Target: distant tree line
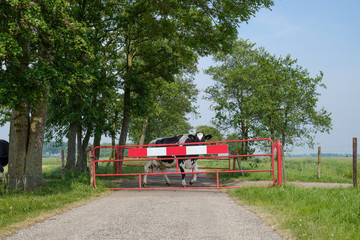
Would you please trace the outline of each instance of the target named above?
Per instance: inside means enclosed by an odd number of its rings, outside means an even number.
[[[352,157],[352,153],[350,154],[342,153],[344,154],[336,153],[321,153],[321,156],[324,157]],[[309,154],[288,154],[287,157],[316,157],[317,159],[318,155],[317,153],[313,153]]]
[[[67,146],[67,143],[65,142],[57,143],[59,142],[45,142],[43,145],[43,151],[42,149],[43,157],[53,157],[60,156],[60,151],[63,150],[65,151]]]

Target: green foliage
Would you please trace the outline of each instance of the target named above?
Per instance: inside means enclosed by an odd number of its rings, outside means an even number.
[[[212,138],[208,141],[223,141],[223,137],[221,133],[215,128],[210,126],[202,125],[196,127],[196,132],[204,132],[205,135],[212,135]]]
[[[119,89],[132,91],[131,100],[123,104],[130,109],[135,118],[138,114],[146,115],[153,79],[160,78],[168,82],[173,81],[176,74],[182,74],[186,72],[194,72],[197,55],[205,55],[218,50],[228,50],[237,34],[236,28],[239,23],[248,20],[262,7],[270,8],[274,2],[270,0],[262,0],[230,3],[226,1],[194,3],[183,1],[176,1],[169,3],[154,1],[88,1],[84,2],[60,0],[54,1],[42,1],[31,3],[24,0],[18,1],[2,1],[0,14],[2,15],[0,57],[1,62],[6,67],[1,69],[2,73],[1,102],[12,108],[24,100],[40,98],[44,87],[51,85],[48,129],[61,138],[66,133],[69,122],[76,122],[87,129],[101,128],[99,132],[109,132],[116,115],[111,115],[115,107],[119,109],[119,104],[110,102],[124,97]]]
[[[246,146],[247,146],[246,152],[243,152],[242,147],[242,142],[230,142],[226,144],[229,146],[229,151],[234,152],[235,150],[237,154],[252,154],[256,151],[255,150],[256,147],[253,147],[255,143],[256,142],[246,142]],[[239,135],[235,133],[233,133],[226,136],[226,141],[235,140],[241,140],[241,136],[240,138]]]
[[[117,98],[115,86],[114,65],[110,60],[117,57],[116,51],[112,45],[100,44],[101,42],[110,41],[110,36],[106,34],[106,25],[102,20],[108,13],[107,2],[96,2],[90,1],[83,4],[76,2],[72,2],[71,7],[72,17],[87,30],[84,34],[77,36],[81,36],[89,51],[84,53],[69,52],[59,56],[61,58],[57,62],[63,73],[63,82],[53,87],[50,99],[48,119],[47,138],[52,139],[55,135],[58,139],[62,139],[67,133],[70,123],[76,123],[80,128],[82,133],[88,131],[92,133],[97,126],[99,126],[101,134],[110,131],[112,120],[111,116],[117,103],[112,100]]]
[[[11,113],[9,108],[8,110],[8,107],[4,106],[4,107],[0,105],[0,126],[2,126],[6,123],[10,121],[11,117]]]
[[[22,111],[19,106],[28,106],[25,114],[30,116],[30,111],[36,111],[41,102],[41,116],[48,116],[47,129],[47,138],[57,138],[58,142],[67,135],[71,126],[71,133],[76,133],[78,138],[78,156],[82,156],[91,136],[98,141],[102,134],[115,135],[121,124],[120,144],[125,144],[129,127],[132,119],[148,120],[155,130],[149,132],[155,132],[165,126],[165,133],[189,131],[190,126],[183,115],[194,111],[194,107],[181,99],[175,102],[177,106],[168,103],[172,108],[157,108],[156,95],[164,102],[168,94],[157,90],[166,89],[187,94],[192,91],[191,100],[195,99],[196,91],[191,81],[183,80],[184,85],[167,85],[179,78],[184,79],[196,71],[197,58],[218,51],[229,51],[237,35],[237,27],[239,23],[248,21],[261,8],[270,8],[273,4],[273,0],[231,1],[216,1],[192,2],[180,0],[176,1],[128,1],[124,0],[80,1],[57,0],[51,1],[5,0],[0,2],[0,60],[2,68],[0,70],[0,106],[11,110]],[[163,125],[156,122],[158,115],[172,118],[167,122],[163,121]],[[43,136],[42,127],[34,136]],[[171,126],[175,116],[178,117],[176,125]],[[135,132],[139,130],[138,123],[134,122]],[[185,85],[190,86],[189,92],[184,91]],[[150,113],[152,109],[156,109],[156,113]],[[85,164],[79,164],[79,170]],[[149,114],[155,114],[154,118]]]
[[[324,188],[307,188],[288,186],[281,188],[277,187],[269,188],[250,188],[238,189],[229,193],[235,198],[240,200],[244,204],[257,207],[256,209],[266,213],[271,216],[271,220],[277,229],[284,230],[291,233],[293,239],[356,239],[360,233],[358,226],[360,222],[360,211],[359,207],[360,201],[360,191],[352,188],[334,188],[330,189]]]
[[[124,107],[123,126],[120,138],[121,145],[126,142],[127,128],[131,114],[135,110],[148,109],[152,98],[148,87],[150,82],[158,78],[168,82],[174,80],[174,76],[193,71],[195,62],[198,55],[204,56],[219,50],[229,50],[237,34],[236,26],[241,22],[248,20],[258,10],[263,7],[271,7],[273,1],[259,0],[258,1],[236,2],[219,1],[215,3],[209,1],[201,2],[175,1],[169,3],[160,1],[134,2],[121,7],[114,23],[118,31],[124,41],[122,51],[124,58],[120,61],[121,71],[119,72],[122,80],[121,84],[124,91]]]
[[[317,105],[319,93],[317,91],[319,87],[326,87],[322,82],[322,71],[317,77],[311,77],[308,71],[300,66],[296,65],[297,60],[293,60],[289,55],[284,58],[272,56],[262,48],[254,49],[255,44],[251,43],[246,40],[238,40],[231,54],[220,53],[215,55],[214,59],[219,62],[219,66],[209,68],[207,72],[216,81],[215,85],[206,89],[207,99],[214,102],[212,107],[216,114],[215,119],[215,125],[224,129],[234,129],[242,139],[255,138],[262,138],[281,139],[284,146],[291,145],[300,145],[306,143],[312,147],[314,135],[318,132],[329,132],[331,128],[331,121],[330,114],[323,108],[319,110]]]
[[[1,80],[0,97],[0,103],[4,104],[11,109],[17,106],[20,102],[25,101],[33,103],[35,99],[43,99],[44,89],[51,84],[57,84],[62,81],[61,74],[56,68],[54,64],[54,58],[63,51],[76,53],[84,50],[85,44],[81,37],[82,32],[85,30],[69,16],[70,6],[68,2],[64,0],[31,2],[24,0],[17,1],[1,1],[1,12],[2,20],[0,25],[2,42],[2,49],[0,61],[3,66],[0,71]],[[71,49],[75,44],[76,50]]]
[[[193,79],[177,77],[173,82],[165,82],[158,79],[151,91],[147,104],[148,104],[147,114],[142,118],[140,113],[137,118],[132,121],[130,132],[131,139],[136,143],[138,143],[143,131],[145,121],[147,121],[147,125],[145,139],[144,143],[147,143],[151,140],[160,137],[167,137],[185,133],[188,133],[191,128],[185,116],[187,114],[196,114],[195,106],[193,104],[196,100],[198,92],[194,83],[193,84]]]

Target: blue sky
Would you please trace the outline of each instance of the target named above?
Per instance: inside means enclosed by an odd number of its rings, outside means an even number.
[[[288,53],[297,60],[299,65],[309,70],[312,76],[318,74],[320,70],[324,72],[323,83],[327,84],[327,89],[320,89],[319,108],[324,107],[332,113],[333,129],[330,134],[318,134],[315,139],[322,147],[322,152],[341,153],[352,153],[352,137],[360,137],[360,112],[359,108],[360,88],[359,70],[360,66],[360,13],[360,0],[346,0],[342,1],[330,0],[275,0],[275,5],[271,10],[263,9],[246,24],[242,24],[239,29],[239,38],[248,39],[272,54],[285,57]],[[194,78],[198,88],[202,91],[213,83],[209,76],[203,74],[202,71],[215,63],[211,61],[211,57],[200,59],[199,66],[200,73]],[[190,122],[193,126],[204,125],[210,125],[210,120],[214,115],[208,108],[210,103],[202,100],[200,95],[198,103],[202,118],[196,119],[190,118]],[[0,129],[0,138],[8,140],[8,125]],[[317,151],[307,148],[296,148],[292,153],[312,153]]]
[[[239,38],[248,39],[272,54],[285,57],[289,53],[293,59],[298,59],[298,65],[310,70],[311,76],[315,76],[321,70],[324,74],[323,82],[328,89],[318,89],[321,94],[318,104],[319,108],[323,107],[332,113],[333,129],[330,134],[316,134],[316,144],[315,149],[303,148],[295,148],[292,153],[315,153],[319,144],[322,148],[322,152],[341,153],[352,153],[352,137],[360,137],[360,81],[359,77],[360,63],[360,13],[360,0],[346,0],[342,1],[328,0],[275,0],[275,5],[271,10],[263,9],[247,24],[242,24],[239,29]],[[200,60],[199,68],[201,72],[196,76],[195,81],[201,91],[213,83],[209,76],[203,74],[201,70],[205,69],[214,64],[209,57]],[[214,115],[208,108],[209,102],[199,99],[201,118],[190,120],[193,125],[209,125],[211,119]]]

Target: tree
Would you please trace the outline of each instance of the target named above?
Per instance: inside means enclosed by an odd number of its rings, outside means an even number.
[[[312,78],[308,71],[297,65],[295,60],[288,56],[284,58],[277,58],[269,54],[262,48],[254,49],[254,44],[239,39],[232,54],[218,54],[214,58],[223,65],[209,68],[207,72],[216,81],[215,85],[207,89],[207,99],[214,101],[213,108],[216,113],[215,122],[220,123],[225,127],[234,129],[240,133],[242,139],[246,139],[250,136],[257,138],[265,138],[269,137],[274,140],[281,138],[283,147],[307,143],[311,147],[313,143],[313,135],[318,132],[328,132],[331,128],[331,121],[330,114],[323,108],[319,110],[317,104],[319,94],[316,90],[320,87],[326,87],[321,82],[323,74]],[[243,153],[248,151],[247,146],[243,146]]]
[[[48,110],[49,98],[51,111],[59,116],[66,116],[64,121],[59,123],[59,131],[64,133],[68,131],[69,143],[74,143],[73,139],[78,138],[78,168],[83,170],[87,166],[81,153],[95,131],[97,138],[100,132],[110,131],[113,119],[103,124],[104,116],[112,111],[107,106],[102,109],[103,103],[111,96],[117,101],[109,107],[122,105],[122,115],[116,110],[116,117],[119,113],[122,124],[119,144],[125,144],[132,116],[146,115],[147,99],[151,98],[150,90],[155,79],[161,79],[165,82],[174,82],[175,76],[190,70],[198,56],[204,56],[219,50],[229,50],[237,35],[236,25],[249,19],[262,7],[268,8],[273,4],[273,0],[219,1],[190,2],[186,1],[135,1],[117,0],[91,1],[81,0],[73,1],[61,0],[49,1],[5,0],[0,2],[0,55],[1,67],[0,105],[12,111],[10,138],[9,188],[30,189],[41,184],[41,151]],[[69,109],[59,98],[67,101]],[[107,130],[102,127],[107,124]]]
[[[148,142],[153,139],[160,137],[166,137],[186,133],[192,128],[184,115],[191,113],[196,113],[194,104],[198,92],[192,78],[185,78],[181,76],[177,76],[174,82],[166,82],[158,83],[161,88],[157,87],[153,87],[151,91],[151,98],[148,99],[148,104],[147,113],[144,118],[142,114],[133,120],[130,129],[130,135],[133,141],[137,142],[141,145]],[[157,81],[165,81],[160,79]]]
[[[234,129],[241,139],[245,140],[255,136],[254,132],[256,128],[256,113],[254,109],[258,108],[256,101],[253,101],[254,95],[254,88],[258,83],[257,79],[260,71],[256,63],[257,59],[257,55],[253,48],[255,44],[252,44],[247,41],[238,41],[234,46],[231,54],[219,53],[214,56],[214,60],[223,64],[217,67],[211,67],[206,71],[215,81],[215,85],[206,89],[206,98],[215,103],[212,107],[215,111],[216,115],[214,121],[215,125],[222,130],[229,130]],[[236,151],[240,154],[249,154],[249,142],[245,141],[241,143],[241,151]]]
[[[143,118],[146,124],[147,106],[151,99],[151,88],[157,84],[150,83],[157,79],[163,79],[162,83],[174,81],[176,75],[189,70],[198,55],[206,55],[213,51],[229,49],[236,36],[236,27],[238,23],[248,20],[258,10],[263,7],[269,7],[274,3],[269,0],[263,0],[240,2],[218,2],[214,4],[209,1],[201,3],[189,3],[185,1],[175,1],[170,3],[162,1],[104,1],[91,3],[87,1],[75,2],[74,6],[78,9],[77,20],[86,23],[91,29],[95,29],[96,36],[101,38],[92,37],[90,41],[95,45],[102,43],[101,47],[93,47],[97,49],[107,50],[102,54],[96,54],[96,62],[105,67],[100,68],[108,73],[117,72],[117,83],[109,85],[115,88],[120,88],[117,99],[121,99],[122,109],[118,114],[121,118],[121,131],[118,145],[125,145],[131,120],[132,119]],[[105,126],[101,121],[95,124],[97,128],[95,136],[99,136],[102,131],[101,126]],[[76,129],[73,122],[68,124],[67,129]],[[96,79],[103,80],[108,78],[95,76]],[[81,124],[81,128],[89,130],[89,126],[85,126]],[[80,113],[80,117],[89,115]],[[114,66],[110,70],[108,66]],[[75,135],[69,133],[69,137]],[[115,54],[106,54],[110,52]]]
[[[87,52],[76,56],[77,62],[62,63],[64,78],[68,80],[56,90],[56,94],[52,95],[49,102],[49,118],[47,131],[49,140],[55,136],[59,139],[68,136],[68,149],[66,165],[67,169],[83,171],[87,171],[87,164],[86,147],[88,146],[91,136],[94,136],[94,146],[100,146],[101,136],[110,132],[113,118],[112,113],[120,111],[114,108],[119,105],[117,102],[118,97],[115,78],[115,66],[114,59],[118,58],[115,37],[110,28],[111,28],[107,19],[111,17],[113,8],[110,1],[74,1],[71,6],[72,14],[76,20],[86,27],[87,31],[83,36],[91,47],[91,55]],[[58,115],[62,115],[61,119]]]
[[[1,72],[0,104],[8,107],[12,112],[10,131],[10,146],[8,180],[8,189],[31,189],[42,184],[42,149],[47,110],[47,101],[51,88],[62,82],[61,73],[55,68],[54,59],[62,52],[69,51],[69,47],[75,44],[80,50],[84,45],[79,34],[84,30],[69,17],[69,3],[64,0],[31,2],[20,0],[16,1],[1,1],[0,16],[2,20],[0,25],[2,37],[0,58],[2,67]]]
[[[213,127],[204,125],[201,125],[196,127],[196,132],[202,132],[206,135],[212,135],[211,141],[223,141],[224,139],[223,135],[219,132],[219,130]]]
[[[178,64],[188,60],[192,61],[193,53],[203,56],[219,50],[229,50],[237,34],[236,28],[239,23],[247,20],[263,7],[269,8],[274,2],[270,0],[258,0],[256,1],[219,1],[215,2],[209,1],[199,2],[177,1],[170,2],[162,1],[136,2],[125,6],[119,16],[126,16],[126,21],[121,17],[117,27],[124,40],[124,53],[126,61],[122,68],[124,72],[120,75],[123,81],[124,99],[123,121],[120,136],[119,145],[125,145],[130,121],[131,110],[137,107],[132,104],[131,94],[145,91],[137,86],[145,87],[144,81],[149,78],[140,78],[140,74],[146,73],[150,69],[153,77],[161,77],[168,81],[172,80],[170,76],[179,72]],[[169,68],[169,62],[174,64]]]
[[[236,154],[242,155],[246,155],[253,154],[255,151],[255,149],[250,147],[250,143],[246,145],[238,142],[230,142],[226,144],[229,146],[229,151],[233,152],[236,151]],[[242,140],[242,139],[239,135],[235,133],[232,133],[228,135],[227,134],[226,141],[235,140]],[[243,157],[242,160],[247,160],[248,157]],[[244,150],[244,146],[247,146],[246,150]]]

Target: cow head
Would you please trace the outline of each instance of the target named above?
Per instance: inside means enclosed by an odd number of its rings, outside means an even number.
[[[204,136],[206,135],[202,132],[198,132],[194,135],[190,134],[187,136],[194,142],[205,142],[205,140],[208,140],[212,138],[212,135],[208,135]]]

